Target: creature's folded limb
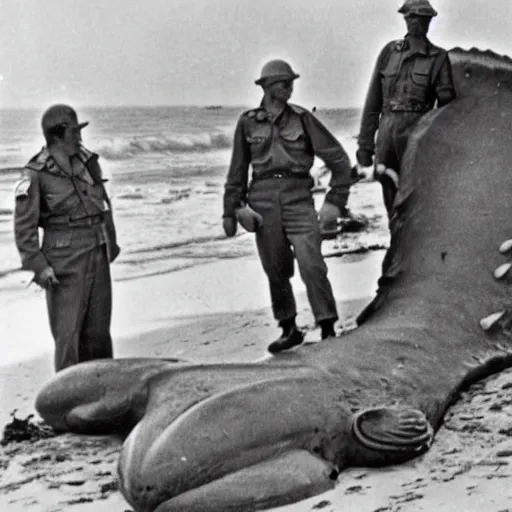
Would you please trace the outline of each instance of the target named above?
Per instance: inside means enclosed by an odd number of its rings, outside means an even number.
[[[332,464],[314,456],[305,450],[297,449],[270,460],[251,466],[204,485],[181,494],[160,504],[153,512],[224,512],[248,510],[261,510],[294,502],[333,488],[337,473]]]

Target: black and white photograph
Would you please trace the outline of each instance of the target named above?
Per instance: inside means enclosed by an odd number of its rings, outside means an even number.
[[[88,0],[0,0],[0,511],[19,512],[512,512],[512,13],[509,0],[257,0]]]

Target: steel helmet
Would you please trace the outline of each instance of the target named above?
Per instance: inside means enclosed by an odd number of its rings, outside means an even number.
[[[73,127],[81,129],[89,124],[88,122],[79,123],[78,120],[76,111],[70,106],[63,104],[57,104],[50,107],[43,113],[41,121],[42,129],[45,135],[54,127],[61,125]]]
[[[430,4],[428,0],[406,0],[398,12],[404,15],[413,14],[418,16],[435,17],[437,13]]]
[[[261,71],[260,78],[254,82],[258,85],[269,85],[278,81],[285,80],[296,80],[300,75],[294,72],[289,64],[283,60],[275,59],[264,64]]]

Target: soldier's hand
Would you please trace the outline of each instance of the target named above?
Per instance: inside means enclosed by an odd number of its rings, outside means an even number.
[[[43,288],[46,289],[52,286],[60,284],[58,280],[52,267],[47,267],[34,276],[34,282]]]
[[[118,244],[114,244],[111,248],[111,250],[108,256],[109,256],[109,263],[113,263],[116,258],[117,258],[121,251],[121,249]]]
[[[373,156],[371,152],[367,150],[362,149],[358,149],[356,152],[356,159],[359,165],[363,167],[369,167],[373,165]]]
[[[318,214],[318,220],[320,225],[320,229],[322,233],[335,232],[337,228],[337,219],[341,217],[341,211],[339,207],[328,202],[329,201],[325,201],[321,208]]]
[[[223,218],[223,228],[225,233],[227,237],[232,237],[236,234],[237,230],[237,221],[235,217],[230,217],[226,216],[224,217]]]
[[[236,212],[236,218],[242,227],[249,232],[255,232],[262,226],[263,222],[263,217],[248,205],[243,206],[245,207],[239,208]]]
[[[369,169],[362,166],[358,163],[359,164],[354,165],[351,170],[351,177],[353,181],[353,183],[356,183],[362,180],[367,179],[373,175],[372,171],[367,174],[368,173],[364,169]]]

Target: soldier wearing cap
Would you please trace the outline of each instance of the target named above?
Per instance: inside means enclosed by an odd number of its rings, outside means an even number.
[[[263,88],[264,95],[259,107],[246,111],[240,116],[235,131],[232,157],[225,186],[223,224],[226,234],[231,237],[236,233],[237,221],[247,230],[256,233],[256,243],[262,265],[269,282],[273,313],[282,330],[282,335],[268,347],[270,352],[276,353],[302,343],[304,335],[296,326],[296,306],[290,280],[294,272],[294,259],[297,259],[301,277],[306,286],[308,298],[316,320],[320,326],[322,339],[335,335],[334,325],[338,317],[335,301],[327,274],[327,268],[321,253],[321,227],[337,220],[345,209],[351,182],[351,168],[348,156],[340,144],[321,122],[304,108],[287,103],[292,94],[294,80],[299,77],[287,62],[273,59],[263,66],[260,78],[254,82]],[[311,189],[313,181],[309,174],[315,155],[322,159],[331,171],[330,189],[319,213],[315,210]],[[249,180],[249,167],[253,172]]]
[[[436,106],[441,107],[452,101],[455,97],[450,61],[446,51],[432,44],[427,38],[430,21],[437,13],[427,0],[406,0],[398,12],[404,15],[407,33],[403,39],[388,43],[379,54],[370,83],[362,115],[356,157],[359,164],[363,166],[375,165],[375,176],[382,184],[385,207],[391,213],[398,185],[398,176],[408,137],[419,118]]]
[[[55,370],[59,371],[80,362],[101,358],[112,358],[113,354],[110,327],[112,301],[110,264],[119,253],[109,197],[106,192],[97,155],[82,146],[81,130],[89,123],[79,123],[74,108],[59,104],[49,108],[42,116],[42,129],[47,145],[27,163],[15,188],[15,209],[14,216],[15,238],[23,269],[34,272],[34,281],[45,290],[50,327],[55,343]],[[42,244],[39,239],[39,227],[43,232]]]

